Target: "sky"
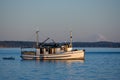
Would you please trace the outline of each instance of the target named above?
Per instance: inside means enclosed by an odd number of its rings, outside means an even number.
[[[105,41],[120,42],[120,0],[0,0],[0,41],[35,41],[35,33],[38,29],[39,31],[39,40],[40,42],[44,41],[47,37],[49,37],[57,42],[60,42],[69,41],[70,30],[71,32],[72,30],[73,40],[73,41],[82,42],[88,42]]]

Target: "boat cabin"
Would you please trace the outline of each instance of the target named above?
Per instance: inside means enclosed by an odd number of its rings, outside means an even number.
[[[72,50],[72,46],[71,48],[70,44],[66,43],[62,44],[54,43],[47,43],[43,45],[39,44],[39,47],[37,49],[39,53],[40,51],[40,54],[55,54],[60,53],[67,52]]]

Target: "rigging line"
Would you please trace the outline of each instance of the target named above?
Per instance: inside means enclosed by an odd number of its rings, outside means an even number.
[[[34,36],[33,32],[32,34],[27,34],[25,38],[25,40],[29,41],[33,41],[34,40],[33,36]]]
[[[42,37],[49,38],[51,38],[49,39],[53,42],[54,39],[49,36],[48,36],[44,34],[43,33],[43,32],[39,30],[40,37],[42,34]],[[54,40],[54,42],[55,42],[55,41]]]
[[[47,37],[49,36],[46,36],[46,35],[42,33],[43,32],[39,30],[39,32],[40,36]]]
[[[30,39],[28,40],[35,41],[35,36],[36,36],[35,32],[30,35],[32,36],[28,38]]]

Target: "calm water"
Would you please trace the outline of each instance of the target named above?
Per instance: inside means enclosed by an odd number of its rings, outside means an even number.
[[[21,60],[20,55],[20,49],[16,48],[17,49],[0,49],[0,80],[120,80],[120,48],[86,48],[85,60],[84,61],[76,60],[71,60],[63,61],[65,60],[48,61],[44,61],[26,60]],[[2,57],[9,57],[11,56],[15,57],[15,60],[3,60]]]

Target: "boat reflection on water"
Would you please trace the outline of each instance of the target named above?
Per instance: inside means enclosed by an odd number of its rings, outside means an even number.
[[[66,63],[68,64],[75,63],[84,63],[85,60],[34,60],[39,63],[40,62],[45,62],[56,63],[60,63],[58,62],[62,63]]]

